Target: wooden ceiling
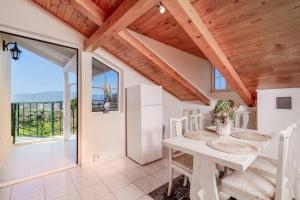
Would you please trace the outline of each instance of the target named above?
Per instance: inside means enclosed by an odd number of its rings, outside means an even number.
[[[145,13],[123,15],[122,11],[135,4],[138,0],[125,1],[121,0],[30,0],[88,38],[99,39],[94,33],[100,34],[103,32],[111,34],[109,40],[96,46],[101,46],[119,58],[139,72],[158,84],[162,84],[165,89],[182,100],[203,100],[193,93],[194,88],[188,88],[177,79],[161,71],[158,64],[127,42],[121,39],[117,32],[122,30],[116,29],[108,31],[102,26],[121,23],[124,27],[132,30],[166,44],[203,58],[209,59],[213,64],[217,63],[220,70],[244,100],[249,100],[248,91],[254,100],[256,96],[256,89],[300,87],[300,0],[191,0],[195,13],[185,10],[191,3],[187,0],[161,0],[169,10],[163,14],[159,13],[157,7],[151,5]],[[80,4],[88,2],[105,12],[106,16],[102,16],[103,21],[99,23],[92,17],[81,10],[74,8],[74,1]],[[120,22],[116,17],[127,16]],[[239,82],[244,87],[238,87]],[[93,11],[96,9],[85,9]],[[88,39],[87,44],[92,40]],[[119,15],[115,14],[118,10]]]
[[[228,1],[230,0],[218,1],[212,1],[198,0],[193,4],[198,13],[211,32],[237,72],[254,97],[257,89],[300,87],[300,0],[254,0],[250,1],[244,0]]]
[[[202,52],[194,43],[191,39],[177,22],[170,14],[167,10],[162,16],[157,10],[157,7],[155,7],[150,10],[143,16],[128,27],[130,29],[146,36],[153,39],[166,44],[187,52],[199,57],[206,59],[205,55]]]

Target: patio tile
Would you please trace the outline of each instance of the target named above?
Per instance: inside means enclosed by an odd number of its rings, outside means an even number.
[[[79,189],[79,193],[82,200],[100,199],[101,198],[109,194],[110,192],[108,188],[101,182],[94,185],[83,189]]]
[[[54,185],[45,189],[46,199],[49,200],[53,200],[66,195],[76,192],[76,189],[73,183],[71,182],[65,182],[67,183],[57,184],[59,185]]]
[[[62,171],[64,172],[60,172],[49,175],[44,177],[45,188],[50,187],[54,185],[58,185],[63,183],[72,182],[72,179],[70,175],[67,171]]]
[[[169,180],[169,170],[166,168],[165,168],[161,170],[152,174],[152,176],[164,183],[168,182]],[[175,177],[174,174],[176,173],[173,173],[174,178]]]
[[[87,166],[83,166],[85,167],[75,167],[71,169],[68,170],[68,171],[72,178],[77,179],[75,178],[91,175],[89,174],[93,174],[93,170],[89,167]]]
[[[126,171],[132,169],[139,167],[140,165],[131,160],[127,158],[124,158],[120,159],[108,162],[112,165],[112,166],[120,172],[121,172],[121,173]]]
[[[0,191],[0,200],[9,200],[10,198],[11,193],[12,191],[12,187],[4,187],[6,188],[1,188]]]
[[[103,180],[105,180],[113,177],[117,175],[120,175],[120,172],[113,167],[106,167],[101,169],[96,168],[98,169],[94,169],[95,173]]]
[[[143,191],[135,185],[133,184],[131,184],[127,186],[122,188],[122,189],[115,191],[114,193],[117,198],[117,199],[122,200],[136,200],[140,198],[145,195],[145,192]]]
[[[43,179],[39,178],[40,179],[36,179],[22,183],[18,184],[13,186],[11,197],[13,199],[14,199],[34,193],[43,191],[42,192],[44,193],[44,186]]]
[[[116,176],[115,176],[109,179],[104,180],[104,182],[108,187],[111,191],[115,191],[130,184],[132,182],[124,176],[122,175],[118,175]]]
[[[101,198],[101,200],[117,200],[115,196],[113,194],[109,194]]]
[[[77,192],[73,192],[75,193],[66,194],[62,196],[61,196],[54,200],[81,200],[79,194]]]
[[[160,162],[152,162],[154,163],[147,164],[142,166],[143,170],[144,170],[149,173],[151,174],[160,170],[164,168],[165,168],[164,164]]]
[[[89,176],[82,176],[75,179],[73,181],[77,189],[83,189],[94,185],[97,184],[101,183],[101,181],[98,176],[94,173],[92,174],[87,175]]]
[[[23,195],[15,197],[11,197],[11,200],[45,200],[45,195],[44,191],[38,191],[31,193],[27,193]]]
[[[149,174],[145,172],[142,168],[143,167],[140,167],[136,168],[129,170],[126,171],[122,174],[132,181],[135,181],[147,176]]]
[[[147,195],[143,197],[139,200],[154,200],[154,199]]]
[[[140,188],[146,193],[149,193],[162,185],[162,184],[164,184],[155,178],[151,176],[146,176],[148,177],[145,177],[133,183],[136,185]]]

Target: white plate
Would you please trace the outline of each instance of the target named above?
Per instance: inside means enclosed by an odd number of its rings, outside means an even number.
[[[205,129],[213,132],[216,132],[216,126],[209,126],[205,127]],[[231,132],[236,131],[236,128],[231,128]]]
[[[210,139],[214,139],[218,138],[218,135],[215,133],[213,133],[208,131],[202,130],[198,130],[200,131],[193,131],[185,133],[184,136],[185,137],[190,138],[188,139],[199,140],[206,141]]]
[[[272,137],[268,135],[264,134],[262,134],[254,132],[232,132],[231,135],[233,137],[246,140],[259,141],[267,141],[272,139]]]
[[[216,126],[208,126],[204,128],[208,130],[211,131],[216,132]]]
[[[208,146],[213,149],[227,153],[241,155],[247,155],[256,154],[258,153],[258,149],[254,146],[250,144],[238,141],[236,141],[228,139],[218,139],[214,140],[208,140],[207,143]]]

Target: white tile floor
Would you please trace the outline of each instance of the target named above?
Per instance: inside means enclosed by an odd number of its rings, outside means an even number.
[[[90,166],[81,167],[77,167],[61,172],[49,175],[44,177],[5,188],[0,189],[0,200],[72,200],[140,200],[152,200],[147,194],[153,190],[159,187],[168,181],[168,167],[167,169],[168,160],[164,159],[142,166],[139,165],[127,158],[122,158],[115,160],[98,164],[97,166],[89,167]],[[179,176],[178,172],[175,176]]]
[[[36,143],[21,145],[15,145],[8,155],[4,158],[0,164],[0,183],[17,180],[42,173],[51,170],[53,170],[72,165],[76,164],[76,139],[65,141],[62,139],[59,140],[47,141]]]

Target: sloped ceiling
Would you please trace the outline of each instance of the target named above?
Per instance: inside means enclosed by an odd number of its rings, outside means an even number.
[[[199,15],[215,39],[254,98],[256,97],[256,89],[300,87],[300,0],[294,0],[192,0],[193,5]],[[147,13],[132,24],[128,28],[142,34],[161,42],[203,58],[205,57],[201,50],[197,47],[173,17],[167,12],[161,15],[156,8],[151,8]],[[56,16],[61,20],[75,29],[87,37],[88,37],[99,27],[83,15],[71,7],[69,0],[31,0],[36,4]],[[132,64],[133,60],[129,55],[136,54],[135,50],[123,43],[114,39],[104,47],[127,63]],[[110,15],[123,2],[120,0],[107,1],[105,0],[93,0],[93,2],[104,10]],[[137,55],[140,59],[135,58],[135,65],[142,64],[150,66],[154,63]],[[155,78],[157,83],[161,82],[164,77],[160,76],[159,72]]]
[[[237,72],[252,94],[256,96],[256,89],[280,88],[293,87],[300,87],[300,0],[251,0],[253,1],[242,0],[228,1],[230,0],[218,1],[212,1],[198,0],[193,4],[198,13],[203,20],[234,67]]]

